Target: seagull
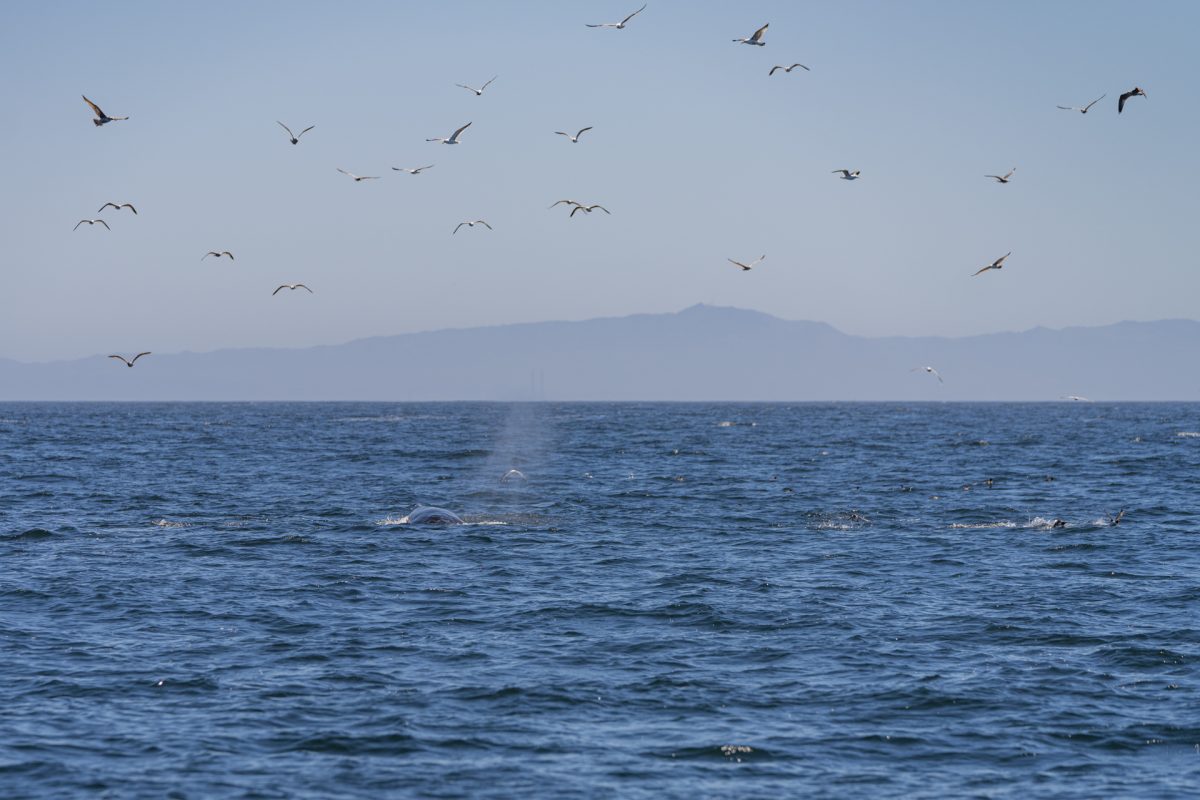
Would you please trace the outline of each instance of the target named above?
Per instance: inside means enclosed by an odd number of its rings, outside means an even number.
[[[428,165],[416,168],[403,168],[391,167],[395,171],[402,171],[412,175],[416,175],[427,169],[434,167],[436,165]]]
[[[288,134],[291,144],[295,145],[299,143],[299,139],[307,132],[316,126],[310,126],[302,130],[299,135],[295,135],[288,126],[279,121],[277,122]]]
[[[577,203],[568,216],[573,217],[577,211],[583,211],[589,214],[596,209],[599,209],[610,215],[611,213],[604,207],[598,204],[587,206]]]
[[[577,143],[582,133],[592,129],[592,125],[581,129],[573,137],[568,133],[560,131],[555,131],[555,134],[565,136],[569,138],[572,143]]]
[[[931,366],[924,366],[911,369],[910,372],[919,371],[934,375],[939,381],[939,383],[945,383],[938,371]]]
[[[548,209],[551,209],[555,207],[560,204],[569,204],[578,207],[585,205],[577,201],[566,199],[562,199],[552,204]]]
[[[635,16],[640,13],[646,8],[648,4],[644,4],[641,8],[625,17],[620,23],[587,24],[586,27],[597,28],[603,28],[624,29],[629,21]]]
[[[1073,401],[1074,402],[1093,402],[1087,398],[1082,396],[1072,395],[1064,395],[1060,399]]]
[[[1140,96],[1147,97],[1147,95],[1143,90],[1138,87],[1134,87],[1133,89],[1120,95],[1118,103],[1118,113],[1121,113],[1126,100],[1136,96]]]
[[[762,41],[762,36],[769,26],[769,23],[756,30],[752,36],[748,38],[741,38],[732,40],[733,42],[751,45],[764,46],[766,42]]]
[[[94,125],[98,127],[112,121],[127,120],[128,116],[122,117],[111,117],[107,115],[94,103],[85,96],[81,95],[86,103],[92,108],[97,118],[93,120]]]
[[[1063,110],[1076,110],[1083,114],[1086,114],[1090,108],[1106,96],[1106,93],[1082,107],[1068,107],[1060,105],[1056,107]]]
[[[811,71],[809,67],[799,63],[795,63],[790,66],[776,65],[772,67],[768,74],[771,76],[777,71],[782,69],[785,73],[789,73],[797,67],[800,67],[807,71]]]
[[[473,87],[462,84],[454,84],[457,86],[473,92],[477,96],[481,96],[488,85],[494,81],[498,76],[495,76],[477,89]]]
[[[437,142],[450,145],[458,144],[458,138],[466,128],[470,127],[473,122],[468,122],[468,123],[459,128],[448,138],[429,138],[425,140],[428,142]]]
[[[310,293],[313,293],[311,289],[302,283],[297,283],[295,284],[283,284],[276,288],[272,293],[273,296],[283,289],[296,290],[294,289],[303,288]]]
[[[92,225],[97,224],[102,224],[106,229],[111,230],[107,223],[102,219],[81,219],[72,230],[77,230],[79,226],[85,223]]]
[[[123,362],[127,367],[132,368],[138,359],[151,354],[148,350],[147,352],[142,352],[136,355],[131,359],[127,359],[119,355],[110,355],[107,357],[117,359]]]
[[[1010,252],[999,258],[992,263],[978,270],[973,276],[976,276],[986,271],[994,269],[998,270],[1002,269],[1002,265],[1005,260],[1012,253]]]
[[[1125,513],[1125,509],[1121,509],[1116,515],[1110,518],[1110,525],[1114,526],[1119,525]]]
[[[235,260],[233,254],[228,251],[209,251],[203,256],[201,260],[207,257],[211,256],[219,258],[222,256],[228,256],[231,261]]]
[[[994,175],[986,175],[986,177],[995,179],[998,183],[1007,184],[1016,170],[1016,166],[1006,174],[1002,176]]]
[[[481,224],[482,225],[490,230],[493,230],[491,226],[485,221],[481,219],[476,219],[478,220],[460,222],[455,228],[452,235],[457,233],[458,229],[465,225],[472,228],[477,224]]]
[[[118,204],[113,202],[106,202],[98,211],[98,213],[104,211],[104,209],[110,206],[119,211],[122,208],[129,208],[136,216],[138,212],[135,207],[129,203]]]
[[[858,179],[860,175],[860,170],[837,169],[832,171],[833,174],[841,173],[841,179],[852,181]]]
[[[352,178],[355,182],[359,182],[365,180],[379,179],[379,176],[358,176],[341,168],[337,168],[338,171]]]
[[[756,265],[766,258],[765,254],[748,264],[743,263],[732,259],[726,259],[729,261],[739,267],[744,271],[749,271]]]

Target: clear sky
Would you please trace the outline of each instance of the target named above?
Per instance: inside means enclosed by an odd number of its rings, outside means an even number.
[[[103,353],[336,343],[362,336],[499,323],[674,311],[698,302],[746,307],[868,335],[946,335],[1200,316],[1197,132],[1200,128],[1200,4],[1189,2],[711,2],[656,0],[623,31],[588,29],[584,23],[619,21],[642,1],[290,2],[5,3],[0,8],[3,271],[0,299],[0,357],[36,360]],[[113,231],[74,224],[110,200],[134,203],[141,214],[105,212]],[[613,214],[581,215],[545,208],[560,197],[604,204]],[[81,93],[127,121],[96,128]],[[425,143],[473,120],[457,147]],[[293,148],[275,122],[315,129]],[[766,48],[733,44],[769,21]],[[1116,114],[1116,95],[1137,85],[1149,92]],[[1004,269],[972,279],[973,270],[1012,250]],[[1087,116],[1055,109],[1109,94]],[[797,61],[813,69],[767,77],[771,65]],[[297,280],[316,292],[270,294],[276,285]],[[495,227],[450,232],[459,221],[483,217]],[[481,98],[453,85],[479,83],[500,76]],[[578,145],[551,132],[592,125]],[[436,168],[412,177],[389,168],[433,163]],[[768,255],[750,274],[727,263]],[[830,170],[862,169],[861,181],[842,182]],[[200,259],[209,249],[233,251],[237,261]],[[383,179],[354,184],[337,167]],[[982,177],[1019,168],[1009,186]]]

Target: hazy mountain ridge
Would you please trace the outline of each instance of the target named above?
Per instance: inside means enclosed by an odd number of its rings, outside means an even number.
[[[0,400],[767,400],[1053,400],[1070,393],[1098,400],[1200,400],[1200,372],[1189,366],[1200,348],[1200,321],[1171,320],[988,334],[960,338],[851,336],[824,323],[786,320],[755,311],[699,305],[674,313],[454,329],[360,339],[343,344],[297,349],[254,348],[152,355],[130,369],[101,356],[70,361],[29,364],[0,360]],[[911,369],[929,364],[939,369],[946,381]]]

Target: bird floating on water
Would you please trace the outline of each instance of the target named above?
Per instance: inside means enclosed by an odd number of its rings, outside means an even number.
[[[468,123],[459,128],[448,138],[442,138],[438,137],[425,139],[428,142],[437,142],[450,145],[459,144],[458,139],[465,129],[469,127],[474,123],[469,122]]]
[[[499,76],[495,76],[491,79],[490,79],[480,87],[476,88],[462,84],[454,84],[458,87],[466,89],[472,92],[477,96],[481,96],[485,89]]]
[[[434,167],[436,165],[428,165],[416,168],[405,168],[391,167],[395,171],[402,171],[412,175],[420,174],[423,171]]]
[[[299,143],[299,139],[307,132],[315,127],[315,125],[303,129],[298,135],[294,134],[288,126],[284,125],[280,120],[276,122],[287,132],[291,144],[295,145]]]
[[[105,208],[111,207],[119,211],[122,208],[129,208],[136,216],[138,212],[135,207],[130,203],[124,203],[118,204],[110,201],[105,203],[98,211],[97,213],[103,212]]]
[[[460,222],[454,229],[452,235],[457,233],[460,228],[464,226],[471,228],[478,224],[482,225],[489,230],[493,230],[493,228],[485,221],[481,219],[476,219],[478,220]]]
[[[993,269],[997,270],[1002,269],[1002,265],[1005,260],[1012,253],[1010,252],[999,258],[990,264],[982,268],[975,273],[974,272],[974,277],[987,271]]]
[[[574,208],[570,211],[569,217],[573,217],[577,212],[582,211],[589,214],[593,211],[597,209],[604,211],[604,213],[611,215],[611,213],[604,207],[598,204],[586,205],[580,204],[576,204]]]
[[[617,23],[586,24],[586,27],[595,28],[610,28],[619,30],[624,29],[631,19],[640,13],[646,8],[648,4],[644,4],[641,8],[625,17],[624,19]]]
[[[1011,176],[1015,173],[1017,167],[1013,167],[1009,172],[1002,176],[996,175],[986,175],[985,177],[994,179],[1001,184],[1007,184],[1010,180]]]
[[[295,290],[299,288],[303,288],[310,293],[313,293],[311,289],[302,283],[297,283],[295,284],[283,284],[277,287],[272,293],[273,296],[283,289]]]
[[[797,66],[807,71],[811,71],[809,67],[799,63],[795,63],[790,66],[776,65],[772,67],[768,74],[771,76],[778,70],[782,70],[786,73],[791,73]]]
[[[1121,509],[1118,513],[1110,518],[1109,524],[1113,526],[1119,525],[1125,513],[1125,509]]]
[[[121,117],[111,117],[107,115],[94,103],[85,96],[81,95],[86,103],[90,106],[96,115],[96,119],[93,120],[94,125],[98,127],[112,121],[126,120],[130,117],[125,116]]]
[[[139,358],[153,354],[147,350],[146,352],[142,352],[136,355],[131,359],[127,359],[119,355],[109,355],[108,358],[118,359],[124,363],[127,367],[132,368]]]
[[[1120,95],[1118,102],[1118,113],[1122,113],[1125,102],[1130,98],[1138,96],[1146,97],[1148,96],[1140,87],[1134,87],[1133,89]]]
[[[1064,110],[1073,110],[1078,111],[1083,114],[1085,114],[1100,100],[1107,96],[1106,93],[1082,107],[1070,107],[1058,105],[1057,108]]]
[[[583,133],[592,129],[592,125],[581,129],[573,136],[566,132],[559,131],[555,131],[555,134],[566,136],[573,143],[577,143],[580,137]]]
[[[836,169],[831,172],[835,174],[841,173],[841,179],[852,181],[858,179],[862,171],[858,170]]]
[[[210,256],[218,258],[225,256],[229,257],[231,261],[235,260],[233,254],[229,251],[209,251],[202,257],[201,261]]]
[[[350,177],[356,182],[367,180],[379,179],[379,176],[359,176],[352,173],[341,168],[337,168],[337,171]]]
[[[749,271],[754,268],[754,267],[766,258],[765,254],[748,264],[731,259],[727,259],[731,263],[739,267],[744,271]]]
[[[760,46],[765,46],[766,42],[762,40],[763,35],[769,26],[769,23],[767,23],[753,33],[751,37],[747,38],[740,38],[732,40],[732,42]]]
[[[72,230],[77,230],[79,226],[86,223],[90,226],[96,224],[102,224],[106,229],[111,230],[107,222],[102,219],[81,219]]]
[[[910,372],[914,372],[919,371],[934,375],[938,379],[939,383],[945,383],[941,375],[936,369],[931,366],[924,366],[911,369]]]

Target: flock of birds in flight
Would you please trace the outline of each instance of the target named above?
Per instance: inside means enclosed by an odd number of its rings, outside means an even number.
[[[570,219],[581,211],[588,215],[597,209],[611,215],[609,210],[601,205],[564,199],[555,202],[549,208],[564,204],[571,207]],[[84,95],[84,100],[94,113],[93,123],[97,127],[116,121],[128,120],[129,116],[110,116]],[[747,37],[733,38],[734,43],[762,47],[766,46],[765,34],[770,26],[767,22]],[[622,30],[649,5],[645,4],[618,22],[585,24],[589,28]],[[449,145],[460,145],[460,138],[473,122],[467,122],[447,137],[430,137],[425,141]],[[1136,86],[1118,96],[1117,111],[1122,114],[1126,103],[1130,98],[1148,96],[1144,90]],[[316,127],[312,124],[296,134],[280,120],[276,122],[286,133],[291,144],[298,145],[301,138]],[[774,76],[778,70],[789,74],[796,68],[811,71],[809,67],[799,62],[788,65],[773,65],[767,76]],[[1011,251],[973,273],[973,277],[989,271],[1002,269],[1004,261],[1011,255]],[[1081,107],[1057,105],[1058,109],[1087,113],[1101,100],[1108,96],[1104,94]],[[842,168],[831,171],[845,181],[857,181],[861,176],[861,171]],[[500,76],[494,76],[477,88],[464,84],[455,84],[479,97]],[[478,225],[494,230],[483,218],[459,222],[454,228],[452,236],[465,226],[471,229]],[[749,272],[766,258],[765,254],[748,263],[730,259],[726,259],[744,272]],[[357,182],[379,180],[382,176],[358,175],[338,167],[337,171]],[[419,167],[391,167],[394,171],[417,175],[436,166],[430,164]],[[594,128],[588,125],[573,135],[564,131],[553,131],[577,144],[584,133]],[[1009,184],[1017,168],[1013,167],[1005,175],[984,175],[1002,185]],[[100,213],[110,207],[118,211],[126,207],[136,215],[137,211],[133,204],[108,202],[99,209]],[[80,219],[74,230],[85,224],[92,226],[99,224],[111,231],[105,219]],[[294,290],[301,287],[312,294],[312,289],[301,283],[280,285],[272,293],[272,297],[284,289]],[[235,259],[230,251],[209,251],[201,259],[209,257]],[[141,357],[152,353],[143,352],[128,360],[118,355],[108,356],[120,360],[130,368]],[[939,372],[931,366],[913,368],[934,376],[941,383],[945,383]],[[1088,401],[1083,396],[1067,395],[1062,398],[1077,401]]]

